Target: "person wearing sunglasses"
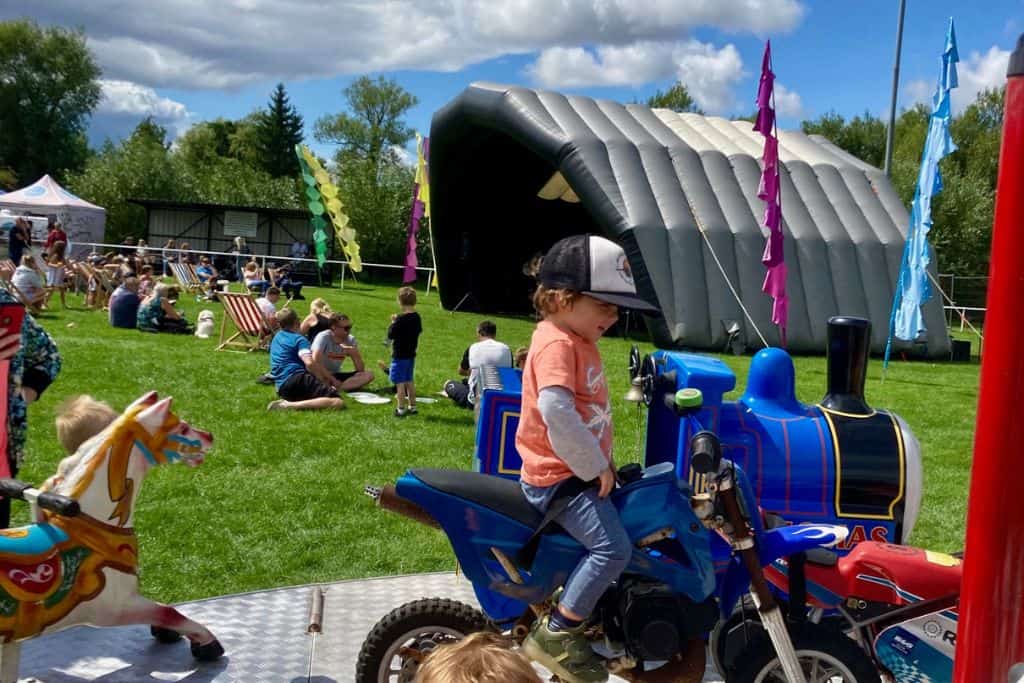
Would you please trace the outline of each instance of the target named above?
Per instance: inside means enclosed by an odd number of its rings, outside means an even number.
[[[374,374],[366,369],[355,338],[351,333],[352,321],[344,314],[332,313],[328,319],[329,328],[317,334],[312,344],[313,360],[323,366],[336,382],[335,386],[342,391],[348,392],[357,390],[371,383],[374,378]],[[354,366],[353,371],[341,371],[346,358],[351,358]]]

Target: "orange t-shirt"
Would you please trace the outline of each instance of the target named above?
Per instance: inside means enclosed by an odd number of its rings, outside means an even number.
[[[516,447],[523,461],[521,479],[530,485],[544,487],[552,486],[573,476],[572,470],[554,451],[548,437],[547,429],[538,407],[538,396],[541,389],[555,386],[564,387],[574,393],[576,409],[585,424],[598,441],[605,458],[611,463],[612,439],[611,410],[602,362],[596,345],[571,332],[563,330],[547,320],[542,320],[533,333],[528,358],[523,371],[521,416],[515,439]]]

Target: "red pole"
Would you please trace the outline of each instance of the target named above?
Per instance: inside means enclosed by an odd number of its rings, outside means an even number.
[[[981,369],[980,390],[968,512],[964,568],[954,676],[955,683],[1006,682],[1011,666],[1024,660],[1024,503],[1019,475],[1024,441],[1024,420],[1021,416],[1021,398],[1024,394],[1024,349],[1019,348],[1021,325],[1024,320],[1024,38],[1022,34],[1009,64],[987,299],[985,354]]]

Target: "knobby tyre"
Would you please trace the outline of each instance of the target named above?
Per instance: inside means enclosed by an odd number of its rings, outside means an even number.
[[[363,644],[357,660],[356,683],[413,683],[418,665],[418,655],[425,655],[441,644],[458,640],[472,633],[487,630],[494,630],[494,626],[481,611],[463,603],[447,599],[429,598],[407,603],[393,610],[379,621],[371,630]]]
[[[799,660],[808,680],[850,683],[881,683],[880,676],[871,659],[855,641],[833,628],[823,625],[806,624],[792,629],[790,634]],[[766,633],[762,632],[750,640],[749,645],[734,659],[735,667],[727,678],[727,683],[786,683],[786,679],[773,646]]]

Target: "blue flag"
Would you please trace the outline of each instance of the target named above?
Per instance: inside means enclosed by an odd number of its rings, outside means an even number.
[[[890,321],[890,332],[886,350],[887,362],[893,336],[911,342],[927,329],[920,309],[932,294],[927,271],[930,262],[928,234],[932,226],[931,204],[933,196],[942,190],[942,183],[939,167],[940,160],[957,149],[950,136],[951,112],[950,91],[958,85],[956,64],[959,60],[956,44],[953,21],[951,17],[941,59],[942,66],[933,102],[933,109],[924,148],[912,207],[907,239],[901,265]]]

